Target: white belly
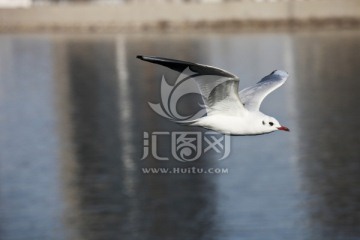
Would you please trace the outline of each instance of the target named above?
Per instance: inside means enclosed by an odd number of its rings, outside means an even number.
[[[254,124],[251,118],[244,116],[239,116],[219,115],[209,115],[211,116],[206,116],[200,119],[196,123],[190,124],[194,126],[199,126],[216,131],[226,134],[240,135],[244,135],[263,134],[262,129],[258,129]]]

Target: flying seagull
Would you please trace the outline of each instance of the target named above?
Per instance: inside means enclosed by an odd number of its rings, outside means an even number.
[[[239,91],[239,77],[222,69],[211,66],[195,63],[160,57],[138,55],[139,59],[164,66],[181,73],[188,68],[198,76],[216,76],[224,80],[212,89],[207,86],[212,83],[208,81],[196,81],[203,96],[205,95],[204,101],[206,109],[207,115],[188,122],[189,126],[198,126],[225,134],[234,135],[255,135],[264,134],[279,130],[290,131],[287,127],[281,125],[276,119],[261,112],[260,111],[260,106],[264,98],[270,93],[284,84],[288,77],[288,73],[281,70],[275,70],[266,76],[253,86]],[[207,94],[203,94],[207,91]]]

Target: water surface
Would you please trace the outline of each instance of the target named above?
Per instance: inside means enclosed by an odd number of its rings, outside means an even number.
[[[284,239],[353,240],[360,238],[360,160],[359,146],[360,113],[356,104],[360,101],[359,88],[360,32],[312,32],[308,33],[268,33],[238,34],[144,35],[77,36],[65,35],[0,35],[0,238],[5,240],[20,239],[134,239],[275,240]],[[160,85],[162,74],[173,83],[178,75],[168,69],[140,61],[134,57],[138,54],[157,55],[199,62],[223,68],[239,76],[241,88],[253,84],[275,69],[286,69],[290,75],[289,82],[265,99],[262,108],[264,112],[273,116],[291,129],[290,133],[280,132],[254,137],[232,137],[230,156],[221,162],[216,154],[208,154],[193,162],[180,162],[171,157],[171,141],[161,138],[158,143],[158,155],[170,157],[166,162],[150,156],[142,161],[144,132],[205,131],[200,129],[177,125],[159,116],[149,108],[148,102],[160,102]],[[143,174],[143,167],[194,167],[207,169],[212,168],[228,169],[228,173],[216,174]]]

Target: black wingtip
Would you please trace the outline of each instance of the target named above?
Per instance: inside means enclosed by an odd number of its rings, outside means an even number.
[[[137,55],[136,58],[143,60],[144,60],[144,56],[142,55]]]

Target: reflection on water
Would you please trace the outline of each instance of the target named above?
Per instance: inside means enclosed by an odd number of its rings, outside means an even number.
[[[346,34],[331,39],[327,34],[314,37],[302,36],[295,39],[295,60],[297,68],[296,73],[296,107],[298,111],[297,118],[302,120],[297,122],[299,142],[298,149],[299,164],[302,168],[303,182],[306,191],[309,195],[307,205],[311,217],[309,223],[312,227],[313,239],[360,239],[360,193],[357,186],[360,182],[360,152],[358,148],[360,141],[359,131],[360,127],[360,113],[358,108],[359,98],[358,90],[360,86],[359,78],[360,72],[358,65],[360,61],[360,45],[359,38],[354,39],[353,34]]]
[[[359,70],[357,64],[360,59],[359,45],[360,35],[356,32],[297,34],[200,35],[178,36],[108,36],[104,37],[40,36],[0,35],[0,239],[247,239],[356,239],[360,237],[360,192],[356,189],[359,184],[359,114],[355,104],[360,99],[357,93]],[[140,161],[143,150],[143,131],[188,131],[201,130],[177,125],[156,115],[148,106],[147,102],[159,102],[161,74],[168,79],[176,79],[176,74],[164,68],[139,61],[134,57],[138,54],[159,55],[197,61],[222,67],[240,76],[242,87],[248,86],[275,69],[287,69],[291,77],[287,84],[265,100],[262,109],[293,129],[289,134],[277,133],[254,137],[233,137],[230,157],[220,162],[214,156],[208,155],[194,162],[182,163],[175,160],[161,161],[150,158]],[[220,167],[229,169],[229,174],[143,174],[142,167],[193,167],[209,168]],[[170,156],[171,142],[159,138],[159,155]]]

